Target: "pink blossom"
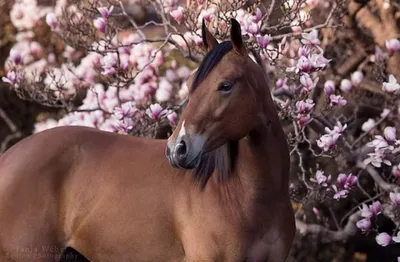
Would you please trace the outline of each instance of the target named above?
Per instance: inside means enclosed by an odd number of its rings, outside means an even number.
[[[398,91],[400,89],[400,85],[398,82],[397,84],[397,79],[391,74],[389,77],[389,82],[384,82],[383,85],[383,90],[387,92],[392,93]]]
[[[175,20],[179,23],[181,22],[183,18],[183,14],[184,8],[180,6],[176,9],[171,11],[170,14],[173,18]]]
[[[366,154],[369,156],[364,160],[364,164],[368,165],[370,163],[374,166],[378,168],[380,168],[382,163],[383,163],[386,165],[391,166],[391,162],[389,160],[385,159],[384,158],[384,151],[385,149],[376,148],[374,153],[372,153]]]
[[[400,243],[400,231],[398,231],[397,234],[397,236],[395,236],[391,239],[395,242],[398,243]],[[399,261],[399,258],[398,259]]]
[[[261,48],[263,48],[263,49],[267,47],[272,40],[272,37],[269,35],[266,35],[262,36],[257,36],[257,40]]]
[[[281,79],[280,77],[276,82],[276,87],[279,88],[283,88],[288,89],[289,87],[287,85],[287,78]]]
[[[310,71],[312,67],[311,63],[308,58],[307,58],[303,56],[301,56],[298,61],[296,67],[299,70],[303,72],[308,72]]]
[[[256,8],[255,22],[259,22],[262,18],[262,13],[260,9],[258,8]]]
[[[322,55],[324,54],[311,54],[311,56],[309,56],[309,60],[311,64],[314,68],[325,68],[331,60],[332,59],[327,59]]]
[[[300,127],[304,127],[310,120],[311,118],[309,114],[306,115],[302,114],[298,114],[297,118],[298,116],[297,123],[298,123]]]
[[[100,18],[95,19],[93,22],[96,29],[103,33],[105,33],[106,29],[106,22],[104,18],[102,17],[98,17]]]
[[[137,112],[137,108],[135,108],[131,102],[126,102],[121,105],[121,107],[115,107],[114,110],[114,115],[118,120],[122,120],[125,118],[130,118],[134,116],[135,112]]]
[[[371,227],[371,221],[367,218],[366,218],[359,220],[356,224],[356,225],[361,231],[366,232],[364,231],[369,231]]]
[[[393,203],[394,204],[399,207],[400,207],[400,193],[398,193],[390,192],[389,196],[391,200]]]
[[[305,73],[301,75],[300,80],[300,81],[303,86],[305,91],[310,92],[316,85],[319,79],[318,77],[313,81],[310,76],[309,74]]]
[[[362,217],[366,218],[370,218],[378,215],[381,214],[381,204],[379,201],[375,201],[369,206],[368,206],[364,203],[362,204],[362,208],[360,208],[361,214]]]
[[[385,233],[381,233],[376,236],[376,242],[380,245],[385,247],[386,246],[390,244],[392,239],[390,235],[384,232]]]
[[[354,87],[359,87],[361,83],[363,80],[364,76],[362,72],[358,71],[357,71],[352,74],[351,75],[351,82]]]
[[[320,185],[323,187],[327,187],[329,183],[330,185],[331,179],[331,175],[328,176],[328,177],[324,175],[324,172],[320,170],[317,170],[316,175],[315,173],[315,178],[316,179],[312,178],[309,180]]]
[[[51,29],[54,30],[58,27],[58,23],[56,14],[54,13],[48,13],[46,16],[46,22],[48,26],[50,26]]]
[[[40,44],[38,42],[34,41],[29,44],[29,46],[30,54],[34,56],[37,56],[41,54],[42,52],[42,48]]]
[[[347,175],[342,173],[338,175],[337,181],[339,188],[341,188],[345,189],[350,190],[354,187],[357,182],[358,178],[355,176],[351,174]]]
[[[334,189],[335,193],[333,197],[333,199],[334,199],[338,200],[347,198],[349,191],[345,189],[337,189],[336,185],[333,185],[332,188]]]
[[[8,83],[13,86],[17,83],[17,76],[16,72],[12,71],[10,71],[8,72],[6,77],[2,77],[2,81]]]
[[[175,113],[177,112],[171,112],[173,113],[169,113],[167,116],[167,120],[168,119],[171,126],[176,126],[178,117],[179,116]]]
[[[108,8],[104,7],[101,7],[97,8],[101,15],[106,19],[108,19],[114,7],[115,6],[112,6]]]
[[[396,166],[393,166],[392,171],[392,175],[396,177],[400,178],[400,164]]]
[[[10,51],[10,60],[17,65],[22,65],[24,61],[23,60],[23,55],[21,51],[20,50],[12,49]]]
[[[310,53],[310,49],[306,46],[300,46],[298,50],[298,56],[300,57],[302,56],[307,57]]]
[[[155,120],[159,120],[162,117],[166,115],[167,111],[168,110],[163,109],[160,105],[161,104],[156,103],[156,104],[149,105],[151,106],[146,110],[146,114],[151,118]]]
[[[387,142],[388,141],[389,143],[393,143],[397,141],[396,138],[396,129],[393,127],[387,126],[389,127],[385,127],[384,132],[384,136]]]
[[[335,134],[331,135],[330,134],[326,134],[322,136],[317,141],[317,143],[318,147],[322,149],[326,152],[335,147],[337,141],[340,136],[339,134]]]
[[[245,21],[248,23],[245,23],[246,27],[245,25],[246,32],[247,32],[253,35],[257,35],[258,34],[260,29],[258,23],[252,22],[251,21],[249,22]]]
[[[330,97],[331,105],[334,106],[338,105],[339,106],[343,106],[347,104],[347,102],[342,96],[338,95],[335,95],[334,94],[330,95]]]
[[[330,80],[327,80],[324,85],[324,89],[325,93],[329,96],[333,94],[334,94],[335,90],[335,85],[334,81]]]
[[[312,6],[310,7],[314,7],[318,5],[319,4],[319,0],[306,0],[307,5]]]
[[[389,52],[395,52],[400,51],[400,41],[397,39],[390,39],[385,42],[386,48],[387,48]]]
[[[313,101],[314,100],[308,99],[304,101],[303,100],[299,101],[296,102],[296,106],[298,113],[304,114],[310,112],[314,106],[315,105]]]
[[[341,81],[340,88],[341,90],[346,93],[350,92],[352,88],[352,84],[350,80],[346,79],[344,79]]]
[[[362,124],[361,129],[365,132],[369,132],[374,129],[374,128],[376,124],[375,120],[374,120],[371,118],[370,117],[367,121]]]
[[[304,33],[300,34],[302,35],[301,43],[305,45],[314,46],[320,45],[320,42],[318,38],[318,31],[314,29],[309,33]]]
[[[338,120],[337,125],[334,126],[332,130],[331,130],[327,127],[325,127],[325,131],[326,133],[331,135],[338,134],[340,135],[343,134],[344,130],[347,128],[347,124],[346,124],[343,126]]]

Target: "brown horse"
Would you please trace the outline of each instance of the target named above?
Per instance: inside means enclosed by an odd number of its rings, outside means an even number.
[[[188,102],[176,129],[168,141],[131,137],[83,127],[59,127],[33,135],[17,144],[0,157],[0,261],[54,261],[67,258],[64,251],[74,249],[92,261],[158,261],[285,261],[295,234],[294,218],[288,194],[289,154],[284,133],[268,89],[264,72],[247,54],[242,39],[240,25],[232,18],[231,40],[219,44],[203,24],[203,41],[208,53],[196,73],[189,78],[190,93]]]

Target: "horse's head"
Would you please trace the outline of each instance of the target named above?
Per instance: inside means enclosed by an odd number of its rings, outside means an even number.
[[[240,24],[235,20],[231,18],[231,41],[219,43],[208,30],[203,21],[202,34],[203,42],[208,52],[196,72],[188,78],[187,84],[190,92],[187,105],[174,132],[169,139],[166,151],[167,157],[173,166],[188,169],[195,168],[198,164],[202,155],[214,150],[231,141],[237,141],[245,137],[256,125],[261,106],[257,97],[259,95],[257,81],[263,73],[261,69],[247,54],[242,38]]]

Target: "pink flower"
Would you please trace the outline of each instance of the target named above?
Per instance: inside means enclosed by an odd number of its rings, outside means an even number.
[[[334,185],[331,187],[334,189],[335,193],[333,197],[333,199],[334,199],[338,200],[347,198],[349,191],[345,189],[338,190],[336,186]]]
[[[247,32],[253,35],[257,35],[259,33],[259,29],[260,29],[258,24],[254,22],[250,22],[246,23],[246,24],[245,28]]]
[[[396,129],[393,127],[387,126],[389,127],[385,127],[384,132],[384,136],[387,142],[388,141],[389,143],[393,143],[397,141],[396,138]]]
[[[352,84],[350,80],[346,79],[344,79],[341,81],[340,88],[341,90],[346,93],[350,92],[352,88]]]
[[[397,39],[390,39],[385,42],[386,48],[387,48],[389,52],[395,52],[400,51],[400,41]]]
[[[100,17],[96,19],[95,18],[94,22],[93,22],[96,29],[103,33],[105,33],[106,29],[106,22],[104,18]]]
[[[280,77],[276,82],[276,87],[279,88],[283,88],[288,89],[287,82],[287,78],[281,79]]]
[[[368,206],[364,203],[362,204],[362,208],[360,208],[361,214],[362,217],[366,218],[370,218],[379,215],[377,214],[381,214],[381,205],[379,201],[376,201],[371,204],[373,205]]]
[[[376,124],[375,120],[374,120],[371,118],[370,118],[365,122],[363,123],[361,129],[365,132],[370,132],[374,128]]]
[[[320,42],[318,38],[318,31],[314,29],[309,33],[304,33],[300,34],[302,35],[301,43],[305,45],[314,46],[320,45]]]
[[[337,106],[342,106],[346,105],[347,102],[342,96],[338,95],[332,95],[334,94],[330,95],[330,97],[331,105],[334,106],[339,105]]]
[[[262,13],[260,9],[258,8],[256,9],[255,22],[259,22],[262,18]]]
[[[324,149],[322,150],[326,152],[335,147],[337,140],[340,136],[339,134],[329,135],[331,134],[326,134],[322,136],[317,140],[317,144],[319,148]]]
[[[399,207],[400,207],[400,193],[398,193],[390,192],[389,196],[391,200],[393,203],[394,204]]]
[[[304,114],[300,114],[296,117],[298,117],[297,122],[301,128],[302,127],[305,126],[309,121],[311,118],[309,114],[305,115]]]
[[[133,117],[136,112],[137,112],[137,108],[134,107],[131,102],[127,102],[123,104],[122,103],[121,107],[115,107],[114,110],[114,115],[118,120],[122,120],[125,118],[129,118]]]
[[[257,36],[257,40],[261,48],[263,48],[263,49],[267,47],[272,40],[272,37],[269,35],[266,35],[262,36]]]
[[[394,242],[399,243],[400,243],[400,231],[398,231],[397,234],[397,236],[395,236],[392,238]]]
[[[310,49],[306,46],[300,46],[298,50],[298,56],[300,57],[302,56],[307,57],[309,55],[310,51]]]
[[[326,67],[331,60],[332,59],[327,59],[322,55],[324,54],[312,54],[309,58],[309,60],[311,64],[314,68],[322,68]]]
[[[330,80],[327,80],[324,85],[324,89],[325,93],[329,96],[333,94],[334,94],[335,90],[335,85],[334,81]]]
[[[352,74],[351,75],[351,82],[353,86],[358,87],[359,87],[361,83],[363,80],[364,76],[362,72],[358,71],[357,71]]]
[[[392,239],[390,235],[384,232],[385,233],[381,233],[376,236],[376,241],[379,245],[383,246],[386,246],[390,244]]]
[[[298,113],[303,114],[307,113],[311,111],[315,104],[314,104],[313,100],[309,99],[308,99],[304,101],[303,100],[299,101],[296,102],[296,106]]]
[[[48,26],[50,26],[51,29],[54,30],[57,28],[58,24],[57,17],[55,13],[48,13],[46,16],[46,22]]]
[[[177,122],[178,114],[177,116],[176,112],[173,112],[167,115],[167,119],[168,119],[171,126],[176,126]]]
[[[303,86],[305,91],[310,92],[316,85],[319,79],[318,77],[313,81],[309,75],[310,74],[305,73],[301,75],[300,80],[300,81]]]
[[[356,226],[364,232],[369,230],[371,227],[371,221],[369,219],[365,218],[360,220],[356,223]]]
[[[337,181],[339,188],[350,190],[354,187],[357,182],[358,178],[355,176],[354,176],[351,174],[347,175],[342,173],[338,175]]]
[[[392,93],[398,91],[400,88],[400,84],[397,83],[397,79],[392,75],[390,75],[389,78],[389,82],[384,82],[383,85],[383,90],[387,92]]]
[[[289,67],[285,70],[288,72],[293,72],[293,71],[297,73],[302,72],[309,72],[312,68],[312,67],[311,63],[307,57],[303,56],[301,56],[298,60],[296,64],[297,65],[293,67]]]
[[[372,153],[366,154],[369,156],[362,162],[367,165],[370,163],[374,166],[378,168],[380,168],[382,163],[383,163],[386,165],[391,166],[391,162],[389,160],[385,159],[384,158],[384,151],[385,149],[381,150],[383,149],[376,148],[374,153]]]
[[[184,8],[183,9],[180,5],[177,9],[171,11],[170,14],[173,18],[175,20],[179,23],[181,22],[183,18],[183,14]]]
[[[337,134],[341,135],[347,127],[347,124],[346,124],[343,126],[338,120],[337,125],[334,126],[332,130],[331,130],[327,127],[325,127],[325,129],[326,133],[332,135]]]
[[[108,19],[114,7],[114,6],[109,7],[111,8],[101,7],[97,8],[101,15],[106,19]]]
[[[331,175],[328,176],[328,177],[324,175],[324,172],[320,170],[317,170],[316,175],[315,173],[315,178],[316,179],[312,178],[309,180],[320,185],[324,187],[327,187],[329,183],[330,185],[331,179]]]
[[[146,114],[151,118],[155,120],[159,120],[162,117],[166,115],[167,111],[168,110],[163,109],[160,105],[161,104],[156,103],[156,104],[149,105],[151,106],[146,110]]]
[[[322,219],[321,218],[319,210],[317,208],[313,207],[312,210],[315,215],[317,219],[318,220]]]
[[[17,65],[22,65],[23,63],[23,56],[21,52],[22,51],[19,51],[15,49],[11,49],[10,52],[10,60]]]
[[[8,72],[6,77],[2,77],[2,81],[8,83],[13,86],[14,85],[17,83],[17,76],[16,72],[12,71],[10,71]]]
[[[400,178],[400,163],[398,166],[394,166],[392,169],[392,172],[393,176]]]
[[[42,52],[42,48],[41,46],[38,42],[34,41],[32,42],[31,42],[29,46],[30,52],[31,55],[36,56],[40,55]]]

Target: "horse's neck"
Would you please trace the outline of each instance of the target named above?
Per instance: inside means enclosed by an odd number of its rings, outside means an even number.
[[[288,188],[288,179],[289,163],[288,150],[284,134],[278,120],[269,122],[267,125],[260,125],[260,127],[253,131],[244,139],[240,141],[239,145],[237,173],[241,180],[246,182],[249,186],[262,193],[269,194],[287,194]]]

